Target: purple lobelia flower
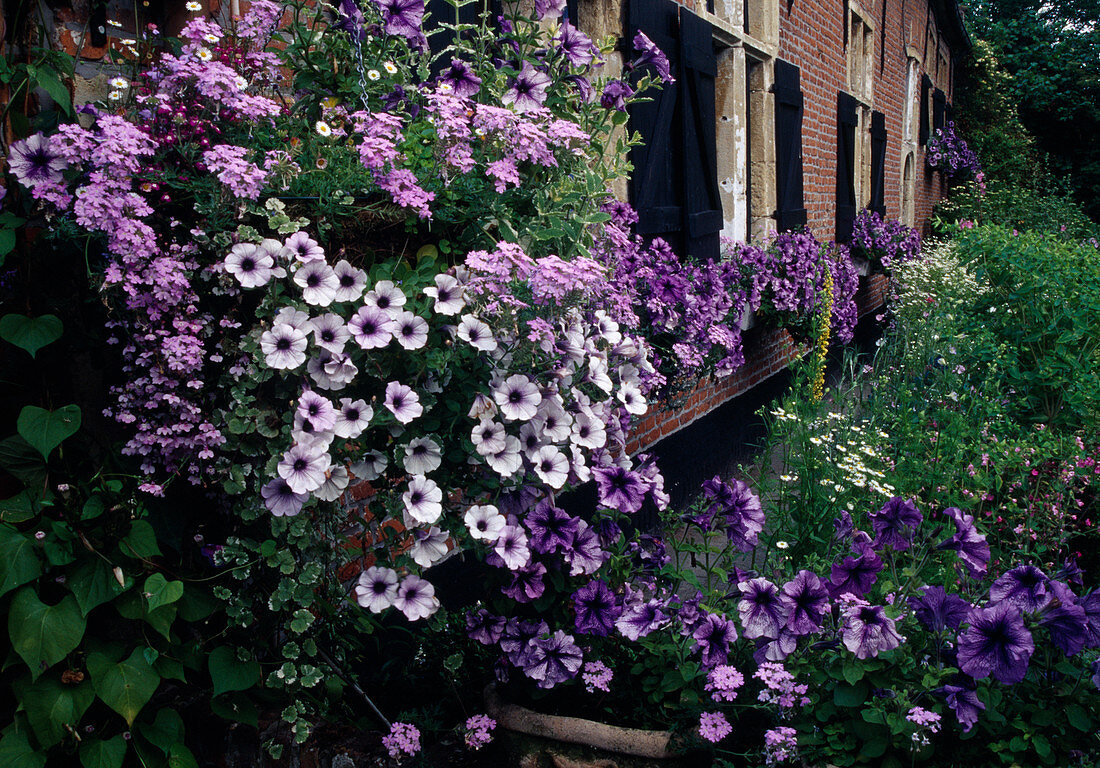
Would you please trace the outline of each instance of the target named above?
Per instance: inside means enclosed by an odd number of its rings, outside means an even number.
[[[1075,655],[1085,648],[1089,635],[1088,618],[1084,607],[1078,604],[1076,597],[1068,587],[1060,582],[1052,581],[1050,585],[1054,593],[1055,597],[1040,614],[1039,624],[1045,628],[1049,634],[1052,643],[1067,656]]]
[[[530,546],[533,550],[542,554],[548,554],[559,548],[567,549],[571,546],[579,528],[579,519],[571,516],[563,510],[553,505],[548,499],[543,499],[525,516],[524,523],[531,532]]]
[[[612,80],[607,83],[601,96],[601,105],[606,109],[619,111],[621,112],[626,111],[626,99],[632,96],[634,92],[628,83],[622,80]]]
[[[62,156],[50,146],[50,139],[40,132],[11,144],[8,161],[10,170],[23,185],[30,187],[45,183],[56,183],[61,181],[62,175],[68,164]]]
[[[545,621],[537,620],[523,620],[512,618],[507,620],[499,642],[502,651],[514,666],[523,666],[531,641],[541,635],[549,634],[548,626]]]
[[[614,465],[607,468],[599,468],[592,470],[596,481],[600,505],[606,507],[615,509],[624,514],[634,514],[641,508],[647,487],[636,472]]]
[[[640,637],[644,637],[659,627],[668,617],[661,611],[659,601],[651,600],[626,606],[623,612],[615,622],[615,626],[623,636],[632,641],[637,641]]]
[[[817,575],[808,570],[801,570],[794,578],[783,586],[779,599],[779,607],[787,629],[797,636],[807,635],[819,631],[825,614],[829,609],[829,593]]]
[[[946,628],[957,629],[966,618],[971,608],[967,601],[955,594],[947,593],[941,586],[923,586],[921,590],[921,596],[911,596],[908,601],[915,616],[926,628],[935,633],[942,633]]]
[[[742,595],[738,608],[740,618],[746,639],[771,638],[777,638],[784,621],[780,605],[779,590],[776,585],[764,578],[754,578],[740,582],[737,586]]]
[[[550,76],[545,73],[535,69],[529,62],[525,61],[520,71],[514,79],[510,88],[502,97],[503,103],[512,105],[516,111],[522,113],[541,108],[546,100],[546,91],[551,82]]]
[[[889,547],[897,551],[908,550],[914,532],[923,520],[923,516],[911,500],[905,500],[899,497],[891,497],[880,510],[869,514],[876,536],[873,545],[876,550]]]
[[[577,590],[573,596],[575,611],[575,627],[578,632],[604,637],[612,633],[616,621],[622,613],[622,607],[616,604],[614,595],[604,581],[596,579]]]
[[[983,608],[972,609],[968,616],[969,627],[959,634],[957,642],[959,667],[965,673],[976,679],[982,679],[990,676],[1003,683],[1018,683],[1025,677],[1034,646],[1033,638],[1025,625],[1020,611],[1012,603],[1005,601]]]
[[[450,85],[455,96],[459,98],[471,98],[477,94],[480,89],[482,81],[464,61],[453,58],[448,69],[441,74],[440,81]]]
[[[842,641],[845,647],[861,659],[876,657],[879,653],[897,648],[903,640],[896,630],[894,620],[887,616],[882,606],[855,605],[846,612],[842,633]]]
[[[831,566],[829,588],[834,598],[847,593],[860,597],[866,594],[877,580],[878,574],[883,568],[883,563],[880,557],[869,547],[865,547],[859,555],[846,557],[842,561]]]
[[[538,599],[543,593],[545,589],[543,578],[547,571],[544,564],[537,562],[531,562],[522,568],[511,571],[512,577],[512,583],[507,587],[502,588],[502,593],[519,603],[526,603]]]
[[[469,612],[466,616],[466,630],[468,637],[484,645],[493,645],[499,642],[503,635],[506,624],[506,618],[490,614],[485,608],[481,608],[474,612]]]
[[[575,676],[580,668],[583,658],[581,650],[576,644],[571,636],[558,629],[553,635],[536,637],[532,640],[523,665],[523,672],[529,677],[537,681],[540,688],[550,688]]]
[[[633,63],[636,68],[652,64],[661,78],[666,83],[672,83],[675,79],[671,76],[669,61],[667,57],[655,43],[646,36],[644,32],[639,31],[633,39],[634,48],[641,53]]]
[[[984,704],[978,697],[974,689],[949,684],[944,686],[942,690],[946,695],[947,704],[955,714],[958,721],[963,727],[964,732],[969,732],[977,722],[979,717],[979,712],[986,709]]]
[[[1053,592],[1050,588],[1050,581],[1043,571],[1034,565],[1021,565],[1004,573],[994,581],[989,590],[989,599],[991,603],[1005,602],[1015,607],[1024,613],[1033,613],[1042,609],[1053,599]]]
[[[972,577],[979,578],[985,575],[990,557],[990,547],[984,535],[977,530],[975,518],[954,507],[944,509],[943,514],[953,520],[957,530],[953,537],[939,545],[937,549],[955,550]]]
[[[387,34],[400,36],[412,41],[419,41],[423,35],[421,29],[425,8],[424,0],[375,0],[381,13],[384,29]]]
[[[727,663],[730,646],[737,638],[737,632],[734,622],[721,615],[715,614],[709,614],[704,620],[699,623],[692,635],[696,642],[694,649],[701,652],[701,662],[704,667],[710,668]]]
[[[596,52],[596,48],[589,37],[567,21],[561,27],[557,37],[559,49],[564,55],[572,67],[586,67],[593,62]]]

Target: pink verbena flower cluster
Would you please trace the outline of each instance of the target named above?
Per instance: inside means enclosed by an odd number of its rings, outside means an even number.
[[[737,698],[738,690],[744,683],[744,678],[740,671],[730,665],[719,665],[709,671],[704,689],[710,692],[714,701],[733,701]]]
[[[700,715],[698,732],[701,737],[713,743],[717,743],[723,739],[731,733],[733,729],[726,717],[722,712],[705,712]]]
[[[782,710],[792,710],[798,706],[806,706],[810,704],[807,685],[797,683],[794,675],[787,670],[782,663],[774,662],[763,662],[752,677],[761,680],[765,687],[758,695],[758,700],[766,704],[774,704]]]
[[[465,725],[465,742],[468,748],[478,750],[490,743],[493,737],[491,732],[497,725],[495,720],[484,714],[478,714],[467,719]]]
[[[405,755],[414,756],[421,750],[420,733],[417,727],[408,723],[396,722],[391,725],[390,733],[382,738],[383,744],[392,758],[399,758]]]
[[[765,732],[765,758],[768,766],[794,760],[797,756],[797,731],[790,727],[779,727]]]

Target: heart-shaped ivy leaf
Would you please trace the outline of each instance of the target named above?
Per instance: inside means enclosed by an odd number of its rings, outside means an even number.
[[[52,412],[33,406],[25,406],[20,413],[17,422],[17,432],[45,458],[63,441],[77,432],[81,423],[81,412],[77,405],[67,405]]]
[[[56,605],[50,606],[42,603],[32,587],[23,587],[15,596],[10,606],[8,627],[13,647],[30,669],[32,680],[36,680],[44,670],[63,659],[78,646],[85,632],[86,622],[75,599],[69,595]]]
[[[0,337],[9,342],[27,351],[34,358],[39,349],[55,341],[61,337],[63,329],[62,321],[51,313],[34,318],[18,314],[7,314],[0,321]]]

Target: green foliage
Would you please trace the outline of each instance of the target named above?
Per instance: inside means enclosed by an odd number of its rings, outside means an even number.
[[[9,314],[0,319],[0,337],[9,342],[27,351],[33,358],[41,348],[55,341],[61,337],[63,328],[60,319],[53,315],[49,314],[34,318],[16,314]]]

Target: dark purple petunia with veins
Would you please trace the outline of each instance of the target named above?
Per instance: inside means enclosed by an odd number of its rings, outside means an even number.
[[[957,640],[959,668],[965,673],[976,679],[982,679],[990,676],[1002,683],[1017,683],[1023,680],[1026,674],[1030,658],[1035,648],[1032,636],[1026,626],[1019,610],[1009,602],[1000,602],[985,608],[972,609],[968,617],[969,625],[965,631],[960,633]]]
[[[634,67],[640,67],[652,64],[661,78],[665,83],[672,83],[676,81],[671,74],[669,60],[662,50],[640,30],[633,40],[634,48],[641,54],[634,62]]]
[[[604,581],[596,579],[576,591],[573,596],[575,611],[575,628],[579,632],[605,637],[613,632],[616,621],[622,613],[622,607],[616,604],[615,596]]]
[[[523,113],[541,108],[546,100],[546,92],[552,80],[549,75],[534,68],[530,62],[524,61],[521,69],[513,81],[509,90],[505,92],[502,98],[503,103],[512,105],[517,112]]]
[[[903,551],[909,548],[913,535],[923,520],[923,516],[912,501],[893,496],[877,511],[869,514],[875,534],[873,545],[876,550],[888,547],[898,551]]]

